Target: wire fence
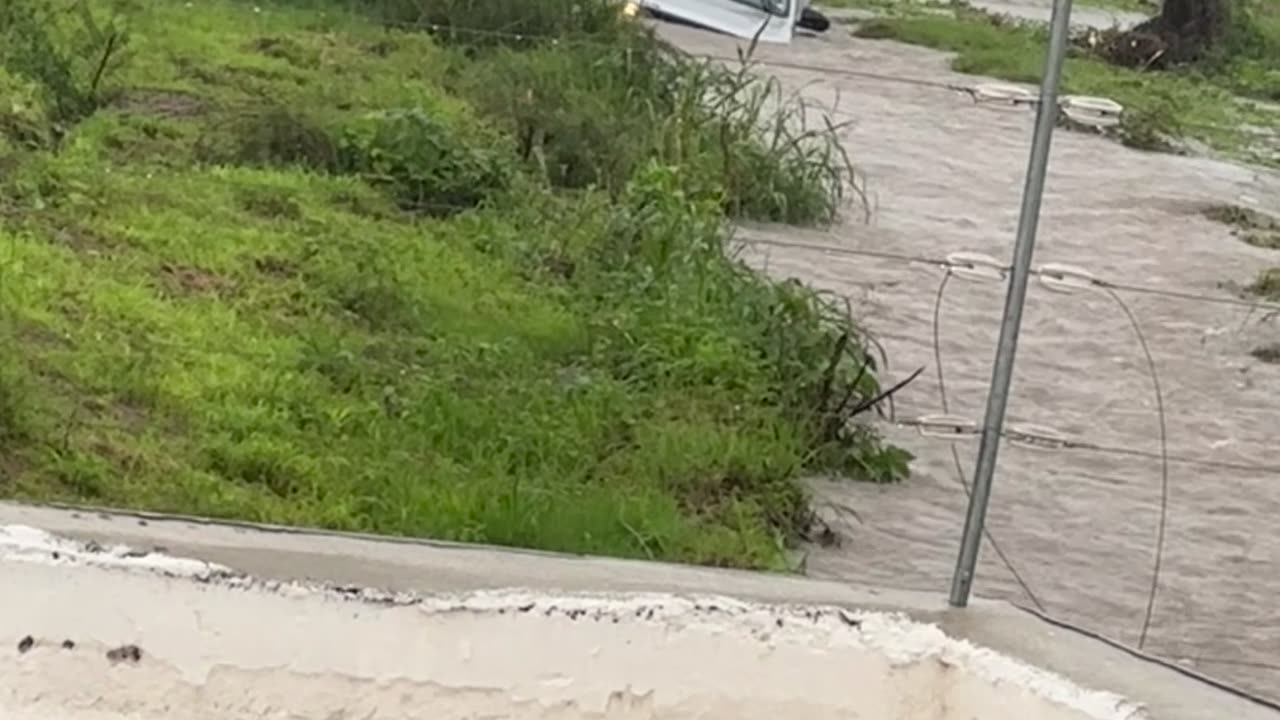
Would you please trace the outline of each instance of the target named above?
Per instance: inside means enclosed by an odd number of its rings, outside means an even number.
[[[1130,330],[1130,340],[1139,350],[1152,396],[1152,439],[1131,444],[1075,435],[1033,423],[1010,422],[1002,434],[1006,447],[1031,451],[1038,459],[1019,463],[1017,474],[1038,473],[1050,467],[1071,467],[1073,454],[1148,462],[1156,474],[1153,480],[1158,517],[1151,536],[1151,560],[1146,572],[1149,580],[1133,646],[1140,652],[1160,643],[1156,628],[1165,582],[1166,548],[1182,531],[1176,515],[1171,515],[1186,480],[1201,477],[1186,470],[1209,470],[1265,479],[1259,485],[1280,477],[1280,464],[1262,459],[1276,457],[1267,443],[1255,449],[1261,461],[1231,460],[1173,450],[1187,437],[1171,438],[1166,414],[1185,409],[1169,407],[1166,392],[1171,348],[1155,353],[1146,329],[1151,328],[1131,306],[1131,299],[1157,299],[1171,304],[1242,310],[1258,324],[1274,324],[1280,305],[1266,300],[1107,280],[1081,268],[1047,263],[1032,268],[1036,282],[1029,303],[1051,304],[1056,297],[1089,293],[1109,302]],[[898,270],[890,273],[895,278],[906,278],[896,292],[933,299],[930,323],[905,331],[931,348],[939,413],[912,411],[901,398],[892,424],[912,430],[920,439],[910,447],[928,456],[938,451],[950,458],[954,482],[968,494],[971,468],[963,463],[958,450],[977,441],[982,435],[980,415],[957,415],[948,394],[948,358],[943,350],[948,289],[957,282],[1002,287],[1009,269],[1006,263],[978,253],[958,252],[935,256],[752,236],[741,241],[759,252],[776,250],[857,261],[857,275],[883,277],[885,265]],[[1063,603],[1087,603],[1087,597],[1055,598],[1028,576],[1022,563],[1053,564],[1055,558],[1041,554],[1025,557],[1007,535],[1026,536],[1021,524],[1038,522],[1036,517],[1017,518],[985,533],[988,548],[1011,576],[1021,598],[1040,613],[1063,610]],[[1214,669],[1215,674],[1230,677],[1242,668],[1265,674],[1280,672],[1280,663],[1273,658],[1270,634],[1252,643],[1243,642],[1239,658],[1185,650],[1174,654],[1176,660]],[[1126,462],[1114,483],[1138,483],[1143,474]],[[1219,608],[1218,627],[1236,625],[1226,608]],[[874,525],[875,512],[862,508],[859,522]],[[1070,397],[1072,382],[1063,382],[1052,395]],[[1233,631],[1243,641],[1251,630],[1237,625]],[[1273,679],[1251,683],[1258,688],[1274,687]],[[1034,343],[1034,331],[1024,330],[1024,343]],[[938,276],[933,282],[916,270],[923,268]],[[1015,390],[1015,397],[1032,389],[1024,383]],[[995,508],[1000,504],[1001,482],[997,482]],[[1000,321],[997,314],[986,320],[993,327]],[[1089,616],[1088,608],[1067,614]],[[1105,369],[1108,358],[1098,357],[1098,365]],[[1114,623],[1102,632],[1118,632]],[[1279,407],[1271,421],[1280,422]],[[1198,509],[1183,507],[1183,515]]]
[[[1222,293],[1207,293],[1194,288],[1136,283],[1098,271],[1055,263],[1044,263],[1033,268],[1037,292],[1050,296],[1094,296],[1115,309],[1140,355],[1151,387],[1153,420],[1150,442],[1129,443],[1076,434],[1032,423],[1011,422],[1003,434],[1007,446],[1041,453],[1039,466],[1071,464],[1070,457],[1080,454],[1151,462],[1155,468],[1157,524],[1150,532],[1150,554],[1136,637],[1136,647],[1140,652],[1157,643],[1160,627],[1176,627],[1176,622],[1159,623],[1165,589],[1166,549],[1183,531],[1176,508],[1181,485],[1188,478],[1175,467],[1202,469],[1270,478],[1280,477],[1280,463],[1266,459],[1226,459],[1175,449],[1186,440],[1169,429],[1169,414],[1186,410],[1171,407],[1166,394],[1170,348],[1157,352],[1146,332],[1150,325],[1131,304],[1137,298],[1247,311],[1254,323],[1270,323],[1280,316],[1280,303]],[[960,448],[982,435],[978,417],[961,415],[947,388],[950,362],[943,339],[947,328],[944,318],[955,283],[966,282],[998,288],[1008,279],[1009,263],[986,254],[960,251],[941,254],[925,254],[799,241],[773,236],[738,234],[733,241],[757,252],[778,251],[875,261],[898,269],[927,270],[901,292],[933,299],[929,323],[908,330],[931,349],[938,414],[923,407],[894,408],[889,423],[916,432],[921,448],[938,446],[954,471],[951,480],[967,494],[969,473],[960,456]],[[823,77],[840,76],[875,83],[910,86],[962,95],[977,103],[1034,106],[1038,100],[989,83],[960,84],[816,64],[753,58],[750,65],[759,70],[784,71]],[[217,346],[148,335],[135,330],[117,335],[65,339],[72,344],[91,342],[110,344],[128,353],[145,354],[159,348],[172,348],[203,358],[229,357],[244,360],[272,360],[301,351],[301,347],[284,342],[277,351]],[[1024,600],[1044,614],[1082,598],[1057,599],[1038,585],[1024,564],[1052,563],[1053,559],[1039,554],[1025,560],[1017,543],[1009,543],[1002,527],[988,527],[986,537],[998,561],[1008,570]],[[1219,669],[1216,674],[1229,675],[1235,668],[1267,673],[1280,688],[1280,661],[1265,637],[1258,645],[1239,640],[1239,655],[1173,653],[1179,659]],[[596,41],[545,37],[415,23],[413,29],[498,37],[515,41],[592,43]],[[112,418],[69,417],[68,428],[95,426],[111,430],[129,430],[128,424]],[[703,59],[728,63],[742,62],[744,58],[725,54],[704,54]],[[465,211],[473,207],[443,203],[430,206],[440,210]],[[1270,558],[1266,566],[1280,575],[1280,558]],[[859,265],[860,274],[878,273],[873,264]],[[0,263],[0,274],[12,264],[13,248],[6,263]],[[1070,395],[1070,387],[1054,388],[1057,395]],[[1222,627],[1233,621],[1225,616],[1217,620]],[[1236,635],[1248,635],[1248,629],[1235,628]],[[1000,504],[1000,486],[998,482],[995,503]],[[1280,428],[1280,411],[1274,425]]]

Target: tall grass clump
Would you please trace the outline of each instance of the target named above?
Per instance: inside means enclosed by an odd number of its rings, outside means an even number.
[[[796,223],[812,223],[832,220],[852,185],[851,165],[826,121],[814,122],[802,100],[787,95],[779,83],[756,76],[747,60],[739,67],[690,58],[637,28],[616,44],[587,43],[493,50],[476,58],[472,71],[457,79],[456,90],[517,139],[520,155],[554,188],[600,187],[617,193],[640,166],[652,157],[720,187],[722,206],[731,216]]]
[[[31,0],[13,0],[0,7],[0,66],[13,75],[37,83],[56,123],[55,130],[88,116],[103,103],[109,91],[106,82],[122,60],[129,38],[124,22],[111,6],[79,0],[69,4],[42,3]]]
[[[471,47],[506,45],[527,47],[554,39],[598,43],[620,38],[629,33],[617,3],[594,0],[538,0],[534,2],[513,2],[509,0],[355,0],[362,3],[386,24],[398,27],[428,29],[445,41]]]

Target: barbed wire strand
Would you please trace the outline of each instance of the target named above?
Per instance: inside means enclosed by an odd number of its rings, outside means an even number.
[[[949,414],[949,403],[945,380],[941,344],[941,310],[947,286],[952,275],[948,271],[943,276],[936,293],[933,311],[933,346],[935,367],[941,406],[944,414]],[[1045,608],[1028,583],[1014,565],[1007,553],[1002,549],[990,527],[984,525],[983,532],[993,550],[1024,593],[1036,608],[1043,612]],[[967,498],[972,498],[972,492],[961,462],[956,444],[952,442],[949,447],[956,473],[955,478],[963,489]]]
[[[1214,469],[1280,475],[1280,465],[1268,465],[1209,460],[1176,454],[1170,452],[1167,457],[1171,463],[1190,465]],[[1099,453],[1156,460],[1161,459],[1161,454],[1132,448],[1112,446],[1084,441],[1068,440],[1062,449],[1088,451]]]
[[[825,244],[754,237],[745,237],[737,240],[745,244],[781,247],[860,257],[864,257],[937,267],[944,269],[955,266],[953,262],[947,258],[872,250]],[[1280,304],[1266,300],[1254,300],[1217,296],[1178,290],[1159,288],[1101,279],[1094,281],[1102,287],[1127,292],[1213,304],[1228,305],[1257,310],[1280,312]],[[1031,274],[1041,277],[1044,273],[1033,267]]]
[[[1002,432],[1002,437],[1015,441],[1039,441],[1040,447],[1058,450],[1092,452],[1147,459],[1159,461],[1163,457],[1160,453],[1100,444],[1086,441],[1045,436],[1011,429]],[[1270,465],[1210,460],[1170,453],[1166,456],[1171,464],[1180,464],[1245,473],[1256,473],[1280,476],[1280,465]],[[903,427],[913,427],[921,430],[940,427],[940,423],[935,420],[928,421],[919,418],[907,420],[899,420],[896,424]],[[980,433],[976,426],[958,427],[947,427],[952,433],[947,437],[977,437]]]

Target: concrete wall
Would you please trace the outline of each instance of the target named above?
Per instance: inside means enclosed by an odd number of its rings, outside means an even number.
[[[445,677],[482,689],[514,661],[534,691],[514,699],[562,697],[580,680],[598,682],[581,704],[560,708],[561,718],[600,715],[614,690],[627,690],[618,700],[643,694],[659,680],[671,683],[633,710],[640,717],[683,717],[698,696],[749,704],[742,718],[775,701],[823,718],[833,697],[846,712],[866,698],[906,697],[901,688],[927,688],[910,698],[924,707],[888,708],[874,718],[945,717],[943,703],[980,702],[986,692],[1050,703],[1070,717],[1144,717],[1120,696],[1139,702],[1158,720],[1280,720],[1272,707],[1002,603],[976,598],[964,611],[947,608],[944,592],[909,592],[790,576],[315,531],[132,512],[48,508],[0,502],[0,525],[43,528],[75,543],[10,527],[0,548],[0,720],[241,717],[326,719],[304,710],[324,701],[364,712],[366,698],[382,698],[375,714],[333,714],[331,718],[415,718]],[[123,712],[110,705],[137,688],[162,707],[143,713],[140,699]],[[129,643],[140,647],[140,661],[111,660],[105,654]],[[271,712],[248,702],[273,698],[293,712]],[[638,641],[664,651],[656,663],[633,649]],[[850,668],[871,666],[873,681],[860,680]],[[570,647],[596,653],[577,665]],[[719,718],[725,706],[712,704],[701,717]],[[514,702],[508,691],[495,691],[502,708]],[[134,554],[114,547],[118,543],[155,552]],[[442,700],[429,717],[450,718]],[[483,674],[447,675],[482,665]],[[83,706],[72,713],[63,706],[77,697]],[[20,654],[17,647],[30,635],[32,647]],[[1035,710],[1019,717],[1054,717]]]
[[[811,606],[769,606],[716,597],[689,598],[666,594],[590,595],[518,591],[426,596],[251,578],[208,563],[60,539],[31,527],[0,526],[0,584],[5,589],[0,631],[0,717],[49,720],[104,719],[394,718],[401,720],[460,718],[731,718],[738,720],[791,718],[950,719],[1125,720],[1141,716],[1137,708],[1108,693],[1090,692],[1016,660],[948,638],[938,628],[884,613]]]

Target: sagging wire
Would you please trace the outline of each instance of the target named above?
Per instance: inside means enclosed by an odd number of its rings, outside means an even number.
[[[1087,270],[1066,265],[1047,264],[1037,267],[1037,274],[1043,286],[1054,292],[1071,293],[1079,289],[1099,291],[1119,307],[1130,324],[1142,351],[1153,387],[1159,428],[1160,502],[1150,586],[1138,641],[1138,649],[1144,648],[1148,639],[1158,592],[1166,542],[1169,508],[1170,484],[1167,420],[1160,376],[1148,341],[1136,316],[1114,287],[1093,277]]]
[[[1143,353],[1155,395],[1160,444],[1160,507],[1150,587],[1140,633],[1139,649],[1145,647],[1152,623],[1163,563],[1167,534],[1170,483],[1167,422],[1162,388],[1157,367],[1145,334],[1133,312],[1116,291],[1092,277],[1087,271],[1067,266],[1046,264],[1036,268],[1036,274],[1047,289],[1067,293],[1080,289],[1100,290],[1121,308],[1136,336]],[[935,298],[933,321],[933,341],[943,413],[949,414],[943,372],[940,336],[940,313],[946,285],[955,269],[948,267]],[[963,261],[969,265],[967,275],[976,279],[1003,279],[1006,268],[996,260],[983,256],[954,253],[947,258],[954,264]],[[1052,447],[1065,443],[1065,439],[1047,437],[1044,444],[1037,443],[1040,437],[1011,428],[1006,438],[1023,437],[1033,446]],[[951,443],[953,458],[963,479],[963,474],[955,444]]]
[[[932,318],[932,331],[935,368],[941,406],[944,414],[949,414],[949,402],[946,388],[941,345],[941,311],[946,289],[952,275],[950,271],[943,275],[935,296]],[[998,542],[990,528],[984,525],[983,532],[993,550],[1024,593],[1037,609],[1044,613],[1045,608]],[[971,497],[972,492],[966,477],[955,442],[948,443],[956,474],[956,479],[965,492],[966,497]]]
[[[1153,385],[1160,432],[1161,478],[1160,508],[1150,588],[1138,643],[1138,649],[1144,649],[1149,634],[1162,570],[1169,510],[1170,484],[1167,425],[1163,394],[1158,371],[1146,337],[1134,313],[1114,289],[1104,288],[1105,293],[1120,307],[1128,319],[1143,351]]]
[[[1088,442],[1068,438],[1048,428],[1036,428],[1026,425],[1013,425],[1001,434],[1015,444],[1046,450],[1082,451],[1158,460],[1162,457],[1160,453]],[[977,438],[982,432],[975,423],[942,416],[926,415],[911,419],[898,420],[898,426],[917,428],[924,436],[940,438]],[[1170,464],[1183,464],[1213,469],[1280,476],[1280,465],[1267,465],[1208,460],[1185,456],[1170,452],[1167,456]]]
[[[1214,678],[1186,667],[1178,663],[1154,656],[1097,632],[1060,619],[1042,611],[1014,603],[1015,607],[1051,625],[1080,635],[1102,643],[1142,661],[1159,666],[1259,706],[1276,711],[1280,711],[1280,703]]]

